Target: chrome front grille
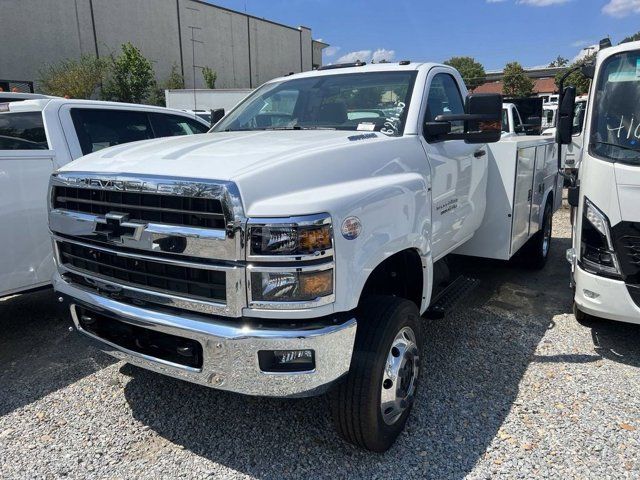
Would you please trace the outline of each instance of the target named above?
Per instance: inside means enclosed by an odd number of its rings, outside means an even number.
[[[191,298],[221,302],[226,302],[226,295],[225,272],[168,263],[162,259],[152,260],[131,256],[122,256],[115,252],[105,250],[91,246],[62,241],[57,241],[57,249],[60,263],[69,270],[118,283],[161,292],[174,292],[186,298]]]
[[[122,175],[112,176],[79,172],[54,174],[51,181],[49,223],[53,236],[59,271],[69,281],[113,295],[199,312],[239,317],[246,302],[244,259],[242,232],[245,219],[237,188],[232,182]]]
[[[53,208],[98,215],[105,215],[111,212],[117,212],[127,214],[130,220],[145,222],[214,229],[225,229],[225,217],[220,199],[165,195],[154,193],[146,193],[101,190],[99,189],[64,186],[53,186],[52,196]]]

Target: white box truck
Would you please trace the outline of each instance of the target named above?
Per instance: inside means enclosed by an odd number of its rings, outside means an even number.
[[[640,129],[638,125],[640,100],[640,42],[630,42],[615,47],[603,48],[598,52],[595,64],[584,68],[584,72],[593,78],[584,125],[584,143],[579,171],[569,192],[569,203],[574,207],[573,244],[567,255],[572,267],[572,284],[575,288],[574,309],[578,321],[589,322],[599,318],[640,324]],[[569,89],[563,96],[558,135],[559,142],[567,144],[571,141],[572,121],[571,117],[573,92]],[[611,44],[600,42],[605,47]]]
[[[336,65],[273,80],[262,86],[218,123],[210,134],[105,150],[86,156],[52,175],[49,219],[58,269],[53,280],[61,302],[67,304],[75,328],[115,357],[151,370],[210,387],[251,395],[285,397],[308,396],[328,391],[336,428],[345,439],[370,450],[383,451],[390,447],[407,422],[417,390],[424,346],[420,316],[449,304],[458,281],[440,291],[449,253],[508,259],[524,247],[533,265],[541,268],[549,253],[552,214],[559,201],[557,171],[548,166],[554,149],[550,139],[513,138],[500,145],[502,96],[468,94],[459,72],[443,64],[402,62],[396,63]]]

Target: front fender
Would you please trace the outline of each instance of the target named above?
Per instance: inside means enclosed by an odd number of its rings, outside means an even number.
[[[425,290],[431,283],[428,277],[431,273],[430,241],[431,213],[429,186],[425,178],[417,174],[401,174],[379,178],[375,185],[371,185],[352,198],[336,211],[334,220],[336,251],[336,309],[350,310],[356,307],[365,284],[373,270],[386,259],[402,250],[415,249],[422,258]],[[362,231],[358,238],[350,241],[341,235],[341,226],[344,219],[351,216],[359,218],[362,225]],[[424,298],[427,304],[430,299]]]
[[[336,264],[336,300],[333,306],[335,312],[352,310],[357,306],[361,292],[371,272],[384,260],[399,251],[412,248],[417,250],[423,259],[423,265],[430,267],[430,237],[431,213],[429,177],[417,172],[401,172],[327,185],[274,197],[258,206],[261,210],[282,211],[285,206],[295,205],[297,211],[318,213],[327,212],[331,214],[334,229]],[[356,239],[349,240],[341,235],[341,226],[344,220],[352,216],[358,217],[362,225],[362,231]],[[431,268],[423,268],[425,290],[430,284]]]

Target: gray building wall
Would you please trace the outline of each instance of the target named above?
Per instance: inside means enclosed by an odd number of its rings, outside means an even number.
[[[158,82],[165,81],[174,63],[184,75],[186,88],[194,87],[194,63],[196,89],[205,87],[200,67],[208,66],[217,72],[216,88],[246,88],[255,87],[268,80],[288,73],[310,70],[314,64],[321,65],[321,49],[327,44],[313,42],[310,29],[306,27],[294,28],[195,0],[2,0],[2,27],[0,31],[0,79],[25,80],[37,80],[44,65],[70,58],[78,58],[83,54],[93,54],[102,57],[119,52],[121,44],[128,41],[137,46],[153,63]]]

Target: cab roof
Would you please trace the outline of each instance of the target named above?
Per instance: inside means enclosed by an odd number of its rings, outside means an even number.
[[[16,102],[8,103],[8,112],[15,112],[42,111],[46,108],[49,109],[54,109],[63,105],[68,105],[108,107],[116,107],[122,109],[153,111],[162,112],[166,113],[168,111],[178,113],[183,115],[187,112],[195,118],[195,114],[182,110],[174,109],[158,106],[138,104],[92,100],[74,99],[69,99],[57,97],[50,97],[52,98],[33,99]]]
[[[279,77],[271,80],[265,83],[270,83],[293,79],[344,74],[378,72],[405,71],[414,71],[426,69],[427,70],[436,66],[440,66],[448,68],[453,68],[443,64],[424,62],[410,62],[406,64],[398,62],[392,63],[377,63],[358,66],[351,66],[327,69],[319,70],[314,70],[293,74],[283,77]]]

